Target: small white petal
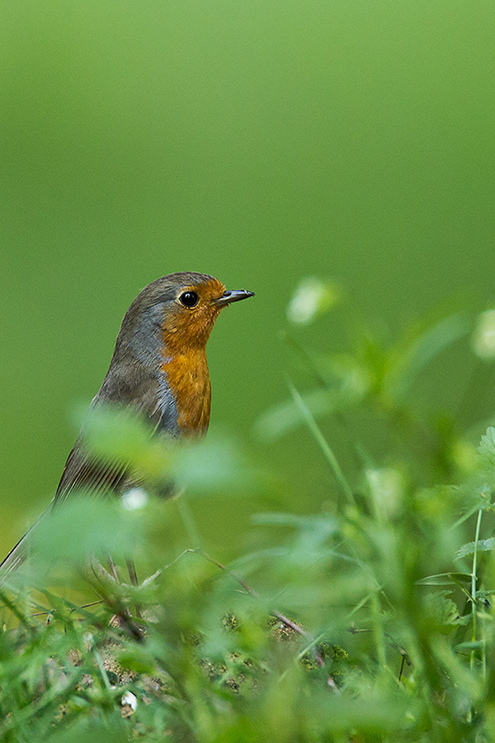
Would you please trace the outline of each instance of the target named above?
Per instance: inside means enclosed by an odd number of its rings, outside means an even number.
[[[137,709],[138,701],[136,696],[130,691],[126,691],[122,697],[121,701],[121,705],[129,705],[132,709],[134,711]]]
[[[129,490],[122,495],[121,500],[122,507],[127,510],[137,510],[144,507],[148,501],[148,494],[141,488],[136,487]]]
[[[83,640],[87,649],[90,650],[94,645],[94,638],[93,634],[89,632],[85,632],[83,635]]]

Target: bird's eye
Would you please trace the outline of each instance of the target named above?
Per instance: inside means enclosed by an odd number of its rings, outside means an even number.
[[[186,291],[179,296],[179,300],[182,305],[188,308],[192,308],[196,306],[199,300],[199,297],[197,293],[193,291]]]

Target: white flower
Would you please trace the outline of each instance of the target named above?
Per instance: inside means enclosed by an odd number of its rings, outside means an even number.
[[[341,289],[336,283],[329,281],[324,281],[316,277],[307,277],[300,282],[287,308],[287,316],[290,322],[297,324],[308,324],[319,315],[322,314],[332,307],[340,299],[341,293]]]

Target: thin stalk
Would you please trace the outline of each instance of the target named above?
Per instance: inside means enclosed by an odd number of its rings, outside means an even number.
[[[180,515],[189,538],[194,546],[195,550],[202,549],[202,538],[184,493],[177,499],[177,502]]]
[[[301,358],[318,383],[324,388],[328,388],[327,382],[320,373],[314,360],[310,353],[287,332],[282,332],[282,337],[286,342]]]
[[[332,389],[327,380],[321,375],[315,362],[311,354],[288,333],[284,331],[281,336],[295,351],[301,358],[320,386],[327,390]],[[376,466],[371,457],[360,441],[356,439],[355,435],[351,435],[347,421],[341,411],[336,410],[333,414],[335,419],[342,429],[347,440],[354,448],[358,456],[360,463],[372,468]]]
[[[478,545],[479,541],[481,522],[483,510],[479,510],[477,519],[474,544],[473,559],[473,565],[471,579],[471,590],[472,612],[472,631],[471,638],[472,642],[476,642],[477,626],[477,592],[476,587],[477,571]],[[471,668],[474,666],[475,656],[474,648],[471,652],[470,663]]]
[[[377,592],[372,593],[372,614],[374,615],[373,632],[376,645],[378,661],[382,668],[386,669],[386,646],[384,637],[380,603]]]
[[[113,690],[111,685],[105,668],[101,657],[98,651],[94,648],[93,653],[95,658],[106,689],[110,692]]]
[[[26,615],[21,610],[17,608],[16,604],[10,600],[3,590],[0,590],[0,598],[4,603],[8,607],[23,626],[31,632],[33,632],[34,628],[29,622]]]
[[[314,438],[320,447],[330,466],[350,505],[354,506],[355,502],[351,487],[347,481],[333,452],[326,440],[314,417],[305,403],[300,394],[294,386],[289,380],[288,383],[289,389],[296,404],[299,408],[306,422],[308,427]]]

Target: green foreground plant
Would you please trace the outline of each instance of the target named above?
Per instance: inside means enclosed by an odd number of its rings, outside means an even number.
[[[495,741],[495,615],[492,596],[495,585],[494,493],[495,489],[495,429],[490,427],[475,447],[476,427],[466,432],[455,417],[415,403],[414,392],[428,366],[469,333],[472,321],[458,312],[419,329],[388,348],[364,332],[353,352],[338,355],[311,353],[290,340],[302,364],[299,373],[304,395],[290,381],[288,401],[267,413],[259,425],[265,436],[280,436],[304,424],[326,460],[334,483],[320,512],[299,515],[267,511],[254,515],[250,546],[226,567],[203,548],[201,530],[195,515],[195,498],[211,498],[211,508],[219,508],[218,491],[272,498],[272,481],[254,470],[232,443],[213,437],[203,446],[164,447],[140,423],[121,413],[96,415],[88,425],[95,452],[123,459],[153,481],[172,478],[186,486],[182,497],[163,502],[145,495],[117,503],[87,497],[75,499],[41,520],[33,535],[31,560],[0,587],[5,626],[0,636],[0,729],[4,741],[153,741],[242,742]],[[342,465],[324,428],[325,416],[345,431],[356,465]],[[379,418],[389,444],[385,456],[376,453],[376,432],[362,421]],[[125,580],[122,566],[131,555],[145,579],[138,588]],[[119,566],[120,582],[112,581],[101,567],[110,554]],[[183,541],[167,540],[166,524],[182,523]],[[358,417],[360,436],[348,436]]]

